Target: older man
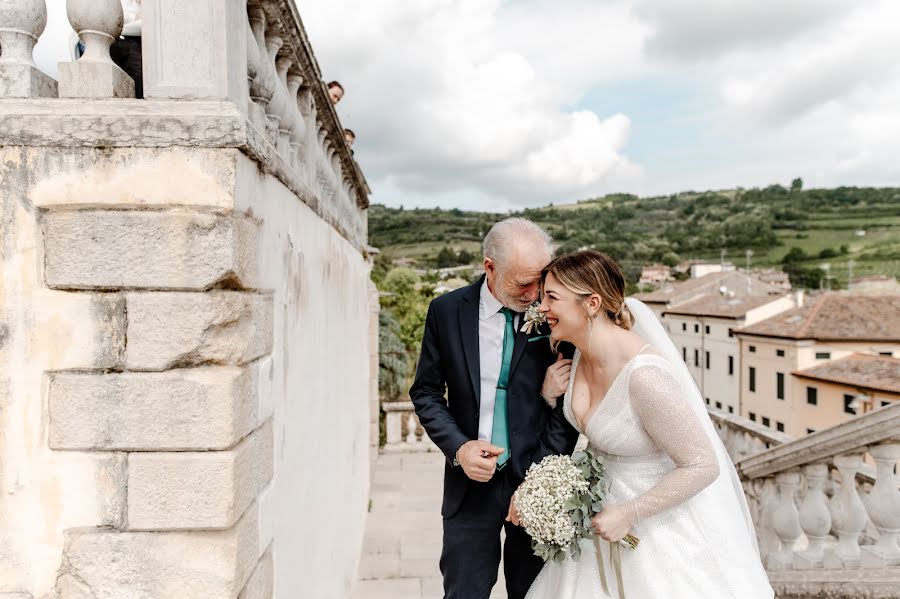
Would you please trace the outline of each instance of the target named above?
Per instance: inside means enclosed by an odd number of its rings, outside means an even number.
[[[444,522],[443,549],[440,563],[446,599],[487,599],[497,579],[501,553],[501,530],[505,525],[504,569],[509,599],[522,599],[543,565],[531,550],[531,539],[523,529],[508,523],[512,495],[524,478],[527,468],[547,455],[571,453],[577,440],[577,432],[567,423],[561,411],[562,402],[551,401],[564,393],[571,360],[554,356],[544,330],[523,331],[524,311],[538,299],[541,269],[553,258],[552,240],[545,231],[527,219],[513,218],[496,223],[484,240],[485,275],[474,284],[434,299],[429,307],[418,368],[410,394],[423,428],[446,456],[442,513]]]

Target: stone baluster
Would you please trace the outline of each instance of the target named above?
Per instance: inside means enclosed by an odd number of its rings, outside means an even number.
[[[47,23],[47,11],[45,0],[0,0],[0,47],[2,51],[0,58],[0,98],[20,98],[57,97],[57,82],[38,69],[33,60],[33,50]]]
[[[838,545],[832,550],[825,553],[824,566],[830,569],[838,569],[857,568],[860,564],[859,536],[865,528],[867,521],[867,514],[857,489],[856,476],[862,465],[862,454],[847,454],[834,457],[834,464],[840,474],[840,484],[836,489],[829,503],[834,529],[838,536]]]
[[[274,32],[267,32],[265,38],[265,46],[268,59],[264,61],[271,69],[274,75],[273,88],[273,94],[266,108],[268,123],[268,138],[273,145],[277,146],[280,124],[284,110],[284,105],[286,101],[286,94],[280,89],[277,70],[275,68],[278,53],[284,44],[283,38],[278,35]]]
[[[303,127],[301,147],[296,162],[296,167],[304,182],[309,186],[310,184],[310,170],[309,166],[312,146],[312,137],[315,133],[312,126],[315,122],[315,110],[312,104],[312,97],[309,87],[302,87],[298,95],[297,101]]]
[[[75,98],[135,98],[135,87],[133,79],[111,60],[110,47],[122,32],[124,24],[124,13],[120,0],[66,0],[68,20],[85,45],[85,53],[75,62],[59,63],[60,74],[59,91],[60,97]]]
[[[778,490],[778,499],[772,515],[773,529],[779,540],[779,550],[768,557],[767,566],[770,570],[783,570],[792,568],[794,555],[793,551],[795,542],[799,539],[802,533],[795,497],[800,483],[800,475],[799,471],[792,469],[787,471],[776,474],[775,479]]]
[[[899,482],[895,469],[900,457],[900,442],[891,442],[870,447],[869,452],[876,463],[876,483],[863,501],[871,520],[878,532],[878,540],[876,545],[862,547],[862,566],[868,568],[878,568],[895,567],[900,565],[900,545],[897,540],[900,535],[900,491],[898,487]]]
[[[402,432],[402,411],[386,410],[385,416],[386,434],[386,443],[390,445],[395,445],[401,443],[403,439]]]
[[[778,504],[778,490],[774,477],[766,477],[761,482],[759,488],[759,521],[757,525],[757,530],[760,552],[763,558],[767,561],[769,556],[778,552],[780,548],[780,541],[774,530],[774,513]]]
[[[825,550],[825,542],[828,538],[832,523],[825,490],[825,483],[828,476],[828,465],[823,463],[805,465],[802,469],[807,486],[807,491],[799,507],[800,519],[800,525],[808,540],[808,547],[796,555],[794,561],[794,566],[799,569],[822,568]]]
[[[417,435],[418,422],[416,418],[414,413],[409,413],[407,420],[407,431],[406,442],[409,444],[415,444],[419,442],[419,439]]]
[[[276,68],[279,80],[279,84],[277,94],[284,97],[280,105],[281,109],[276,146],[276,150],[286,162],[290,163],[291,151],[290,141],[296,118],[295,97],[290,94],[287,80],[288,72],[293,63],[293,59],[281,54],[276,61]]]
[[[298,71],[290,71],[287,77],[289,103],[291,112],[294,114],[294,122],[290,135],[291,159],[291,164],[297,170],[302,163],[301,158],[303,147],[303,143],[305,136],[305,127],[304,116],[301,109],[300,88],[303,83],[303,77]]]
[[[264,50],[265,44],[264,34],[266,25],[266,17],[263,8],[256,7],[248,10],[247,36],[249,96],[248,115],[250,120],[261,133],[266,133],[266,108],[274,92],[272,81],[268,76],[269,72],[266,67],[267,52]]]

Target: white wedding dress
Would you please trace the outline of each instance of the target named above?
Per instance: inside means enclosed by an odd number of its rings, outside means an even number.
[[[604,456],[608,483],[607,504],[623,504],[638,517],[631,533],[641,541],[636,550],[616,548],[621,561],[621,590],[612,564],[610,543],[581,540],[581,559],[546,563],[525,599],[770,599],[774,594],[760,560],[747,506],[734,469],[709,420],[698,392],[686,368],[679,372],[680,358],[660,326],[657,331],[650,318],[658,325],[655,314],[635,300],[627,300],[636,320],[643,319],[643,326],[634,329],[651,344],[632,359],[615,378],[603,400],[588,412],[583,430],[571,410],[571,395],[580,356],[576,351],[564,403],[565,418],[586,437],[592,449]],[[596,546],[600,548],[602,564],[597,564]],[[679,363],[671,363],[671,352]]]

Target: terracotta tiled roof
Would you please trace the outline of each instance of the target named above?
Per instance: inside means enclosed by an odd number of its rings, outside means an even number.
[[[667,283],[657,290],[650,292],[635,294],[634,297],[646,303],[665,303],[670,308],[699,299],[706,294],[714,294],[721,297],[720,288],[724,287],[737,295],[752,295],[765,296],[771,294],[783,295],[784,289],[760,281],[755,277],[750,277],[749,294],[748,290],[748,277],[745,273],[736,271],[710,273],[704,276],[683,281]]]
[[[793,376],[842,384],[855,387],[900,394],[900,359],[887,356],[880,356],[861,354],[853,354],[847,357],[830,361],[808,369],[793,372]]]
[[[745,316],[748,311],[777,300],[779,296],[769,295],[737,295],[730,297],[717,292],[708,294],[695,301],[682,304],[665,310],[665,314],[687,315],[694,316],[708,316],[728,318],[740,318]]]
[[[809,299],[803,307],[792,309],[747,327],[735,330],[739,334],[748,334],[781,338],[844,341],[895,341],[900,343],[900,295],[865,296],[843,292],[829,292]]]

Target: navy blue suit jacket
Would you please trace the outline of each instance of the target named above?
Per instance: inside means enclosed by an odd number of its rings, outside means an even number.
[[[460,467],[452,464],[458,449],[466,442],[478,438],[480,396],[479,307],[482,278],[476,283],[435,298],[428,309],[420,358],[410,395],[420,421],[430,438],[446,456],[442,515],[450,518],[458,509],[471,481]],[[552,410],[540,395],[546,369],[556,358],[545,335],[549,332],[544,324],[540,330],[529,334],[517,330],[508,385],[508,417],[511,457],[507,465],[514,481],[522,481],[529,466],[552,454],[568,454],[573,451],[579,433],[564,419],[561,400]]]

